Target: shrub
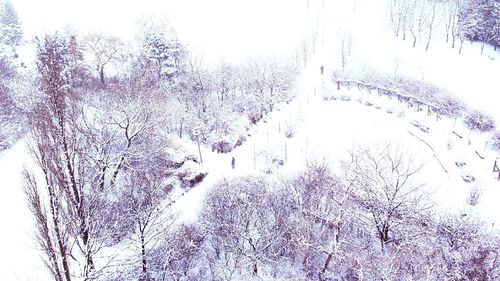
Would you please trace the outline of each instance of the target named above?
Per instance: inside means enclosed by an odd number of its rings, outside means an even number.
[[[230,143],[224,140],[220,140],[212,144],[212,151],[216,151],[218,153],[228,153],[232,151],[233,147]]]
[[[465,123],[470,130],[474,131],[487,132],[492,130],[495,128],[495,124],[493,119],[492,118],[477,110],[475,110],[471,112],[465,117]]]
[[[287,138],[291,138],[295,136],[295,129],[294,125],[290,122],[288,122],[285,126],[284,131],[285,135]]]
[[[246,136],[242,135],[240,135],[234,147],[235,148],[242,145],[246,140]]]
[[[496,149],[500,150],[500,131],[497,131],[492,138],[492,146]]]
[[[470,191],[470,192],[467,198],[467,203],[472,206],[474,206],[478,204],[479,203],[479,199],[482,193],[482,191],[477,187],[473,187]]]

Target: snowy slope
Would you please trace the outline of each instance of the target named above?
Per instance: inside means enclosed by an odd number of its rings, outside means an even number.
[[[27,208],[22,186],[22,174],[23,167],[28,161],[28,155],[24,140],[20,140],[10,149],[1,153],[0,156],[1,191],[0,198],[0,222],[1,226],[0,233],[0,279],[5,280],[47,280],[50,278],[47,274],[46,269],[40,258],[40,253],[37,248],[33,239],[33,223],[31,215]]]

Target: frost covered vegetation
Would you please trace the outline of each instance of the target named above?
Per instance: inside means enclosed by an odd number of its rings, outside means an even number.
[[[40,36],[30,42],[23,41],[23,31],[11,2],[2,1],[0,17],[0,151],[7,150],[17,141],[26,143],[30,159],[22,173],[26,204],[32,215],[37,246],[47,270],[55,281],[87,280],[500,280],[500,234],[491,225],[478,219],[475,214],[442,212],[433,200],[434,186],[427,184],[423,166],[408,147],[404,148],[391,140],[375,146],[353,145],[344,158],[333,161],[302,161],[305,168],[278,173],[287,163],[287,141],[291,144],[300,133],[297,118],[290,117],[277,128],[284,141],[284,158],[273,150],[264,155],[267,167],[261,173],[256,167],[257,152],[253,141],[254,172],[207,180],[216,168],[203,166],[202,146],[222,155],[246,145],[254,127],[268,122],[267,117],[282,109],[297,97],[299,76],[320,44],[319,31],[314,29],[292,56],[256,56],[238,65],[222,60],[215,64],[208,64],[177,37],[170,27],[153,21],[142,21],[133,43],[101,32],[60,31]],[[500,150],[500,133],[495,131],[495,119],[480,111],[471,109],[447,91],[427,82],[395,73],[352,70],[354,38],[345,30],[339,36],[338,69],[321,68],[322,87],[338,86],[321,92],[327,99],[350,100],[355,96],[339,90],[353,87],[397,99],[421,111],[462,120],[469,131],[469,146],[471,132],[491,134],[490,148]],[[449,1],[389,0],[387,18],[395,37],[411,36],[413,47],[422,40],[428,50],[438,24],[454,48],[458,38],[461,52],[465,40],[479,40],[482,52],[486,45],[499,46],[499,1],[485,0]],[[188,193],[198,192],[201,185],[206,189],[197,220],[182,221],[178,202]],[[474,186],[466,200],[471,207],[483,200],[481,186]],[[33,62],[19,56],[19,49],[34,46]],[[414,120],[413,125],[427,134],[430,128]],[[443,169],[447,173],[432,147],[414,135],[431,149]],[[466,162],[455,162],[458,167],[466,166]],[[367,99],[365,106],[375,106]]]
[[[446,43],[450,43],[453,49],[459,44],[459,53],[461,53],[465,40],[473,40],[481,42],[481,55],[486,44],[490,44],[496,48],[500,47],[500,38],[499,34],[500,24],[500,4],[495,0],[447,0],[443,1],[409,0],[390,0],[389,15],[395,37],[401,37],[403,40],[410,39],[414,48],[418,43],[425,44],[425,51],[429,50],[432,38],[440,27],[444,29],[444,34],[446,39]]]

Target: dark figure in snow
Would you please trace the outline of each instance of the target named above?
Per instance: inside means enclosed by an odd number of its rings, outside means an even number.
[[[231,162],[232,169],[236,168],[235,167],[235,159],[233,156]]]
[[[321,64],[320,69],[321,75],[323,75],[324,70],[324,66],[322,65]]]

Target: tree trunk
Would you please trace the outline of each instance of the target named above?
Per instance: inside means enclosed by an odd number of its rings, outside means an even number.
[[[180,123],[179,136],[180,139],[182,139],[183,127],[183,122],[181,119]]]
[[[197,135],[197,143],[199,154],[200,164],[202,164],[203,163],[201,149],[200,144],[199,135]]]
[[[432,29],[431,31],[430,29],[428,38],[425,51],[427,52],[429,48],[431,40],[432,33]]]
[[[104,65],[101,65],[99,69],[100,81],[102,85],[105,85],[104,69]]]
[[[140,241],[141,239],[141,248],[142,266],[142,272],[145,273],[147,272],[147,262],[146,257],[145,242],[144,233],[141,232]]]
[[[53,191],[52,187],[47,187],[49,188],[49,192],[50,208],[53,222],[54,226],[54,232],[55,232],[60,255],[61,255],[63,269],[66,281],[71,281],[69,265],[67,257],[68,255],[66,247],[62,237],[58,218],[59,214],[57,204],[55,201],[55,195]]]
[[[320,273],[319,274],[319,281],[321,281],[326,280],[323,277],[323,276],[328,268],[329,265],[333,256],[333,253],[329,253],[326,260]]]

